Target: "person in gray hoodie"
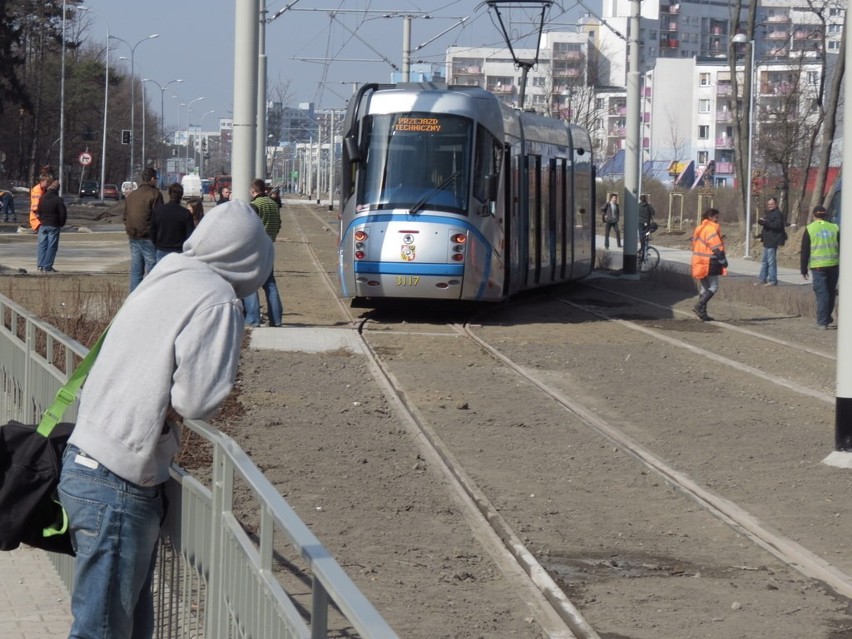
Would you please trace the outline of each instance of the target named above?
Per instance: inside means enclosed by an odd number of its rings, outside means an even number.
[[[244,201],[230,201],[209,211],[184,245],[182,253],[167,254],[126,300],[115,316],[82,391],[76,425],[64,455],[59,489],[60,501],[67,512],[76,559],[71,607],[74,618],[70,637],[152,637],[154,620],[151,586],[160,526],[164,517],[163,486],[168,479],[171,460],[180,447],[180,429],[172,417],[202,419],[211,417],[234,385],[244,331],[244,313],[240,299],[258,290],[273,269],[273,245],[254,210]]]

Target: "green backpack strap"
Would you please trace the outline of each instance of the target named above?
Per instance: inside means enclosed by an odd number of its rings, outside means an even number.
[[[56,425],[62,418],[67,409],[75,399],[85,380],[99,352],[108,330],[108,327],[100,336],[68,380],[59,390],[53,403],[45,412],[42,417],[36,432],[44,437],[48,437]]]

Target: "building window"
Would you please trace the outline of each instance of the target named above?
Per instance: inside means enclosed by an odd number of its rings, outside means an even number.
[[[709,125],[698,125],[698,138],[704,140],[709,139]]]
[[[698,154],[698,163],[702,165],[706,165],[708,161],[709,157],[709,155],[707,151],[699,151]]]
[[[811,86],[816,86],[819,82],[819,77],[820,75],[818,71],[807,71],[807,84]]]
[[[710,99],[699,99],[698,104],[698,112],[703,114],[710,113]]]
[[[710,85],[710,73],[703,72],[699,74],[699,86],[705,87]]]
[[[834,40],[836,41],[828,41],[827,44],[827,49],[830,50],[835,50],[839,49],[839,45],[840,45],[839,41]]]

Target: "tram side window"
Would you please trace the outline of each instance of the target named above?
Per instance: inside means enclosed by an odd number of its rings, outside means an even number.
[[[477,139],[475,155],[473,193],[480,204],[486,204],[496,198],[496,191],[502,158],[502,148],[498,140],[481,125],[477,125]]]

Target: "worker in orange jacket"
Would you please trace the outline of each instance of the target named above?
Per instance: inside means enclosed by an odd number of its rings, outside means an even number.
[[[700,289],[698,302],[693,309],[698,318],[704,321],[713,321],[707,313],[707,303],[714,295],[718,289],[721,276],[726,274],[727,260],[719,223],[719,211],[713,208],[708,208],[702,215],[702,221],[696,228],[691,239],[692,245],[692,276],[700,281]]]
[[[41,196],[45,193],[54,180],[54,176],[44,171],[39,177],[39,182],[31,188],[30,195],[30,207],[29,222],[33,231],[37,232],[40,225],[40,221],[38,217],[38,207]]]

